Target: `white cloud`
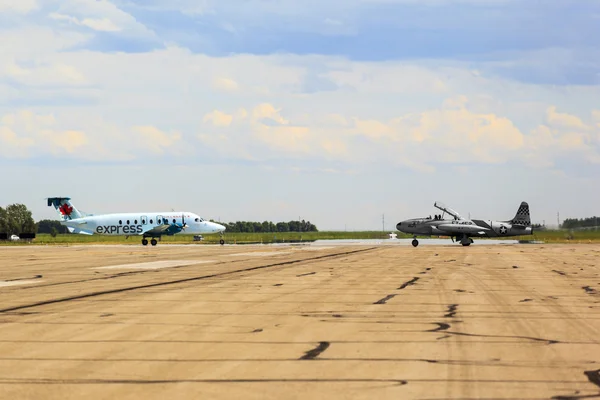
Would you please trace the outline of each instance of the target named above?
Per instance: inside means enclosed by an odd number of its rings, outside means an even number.
[[[25,85],[19,92],[22,98],[51,99],[46,88],[68,87],[71,95],[93,101],[88,107],[77,104],[56,106],[52,100],[45,103],[46,114],[60,115],[57,132],[82,132],[87,139],[71,154],[83,159],[97,159],[101,153],[108,160],[141,159],[148,155],[176,155],[185,150],[200,153],[215,149],[211,156],[245,160],[285,160],[287,156],[320,163],[341,162],[349,165],[373,162],[428,171],[440,163],[462,164],[475,163],[487,164],[520,163],[524,160],[542,159],[550,165],[557,157],[570,156],[575,161],[594,162],[600,132],[590,118],[592,110],[583,108],[582,100],[600,94],[598,87],[571,87],[569,91],[545,86],[520,84],[485,75],[473,76],[470,68],[438,67],[402,62],[352,62],[339,57],[309,56],[252,56],[210,57],[174,47],[147,53],[105,53],[85,51],[57,51],[78,38],[60,33],[48,36],[45,43],[52,51],[27,54],[12,46],[0,58],[4,76]],[[305,77],[319,65],[321,75],[338,85],[338,89],[306,94],[301,90]],[[553,138],[545,142],[546,132],[539,127],[541,119]],[[42,37],[44,31],[37,30],[32,38]],[[579,113],[561,111],[580,108]],[[8,108],[12,115],[17,108]]]
[[[205,115],[202,122],[211,122],[215,126],[220,126],[224,127],[228,126],[232,123],[233,119],[233,115],[222,112],[218,110],[214,110],[214,111],[210,113]]]
[[[139,142],[140,146],[150,149],[153,153],[164,154],[167,148],[171,148],[181,140],[182,136],[179,132],[166,133],[153,126],[139,126],[133,128],[139,137]]]
[[[215,88],[224,90],[225,91],[234,91],[238,89],[239,85],[234,80],[226,78],[218,78],[216,79],[215,79],[213,84]]]
[[[37,0],[0,0],[0,12],[14,12],[22,14],[26,14],[36,10],[40,7]]]
[[[116,25],[110,20],[107,18],[87,18],[79,19],[75,17],[70,16],[57,13],[51,13],[49,17],[56,20],[65,21],[78,25],[88,27],[94,30],[112,32],[121,31],[122,29]]]
[[[82,73],[72,66],[60,63],[56,64],[38,65],[30,67],[23,67],[18,65],[14,62],[8,62],[4,68],[4,75],[13,79],[21,84],[31,86],[54,85],[77,85],[86,83],[86,80]]]
[[[87,142],[85,134],[81,132],[70,130],[65,131],[55,130],[56,121],[53,115],[38,115],[29,110],[22,110],[16,113],[4,115],[0,120],[0,140],[3,144],[3,155],[9,158],[26,158],[41,153],[48,152],[55,155],[60,155],[64,152],[69,153],[73,153]]]
[[[49,0],[49,7],[52,11],[48,13],[48,17],[53,20],[72,25],[80,26],[97,31],[118,33],[123,37],[152,38],[156,38],[155,33],[137,20],[136,18],[122,9],[112,2],[107,0]]]

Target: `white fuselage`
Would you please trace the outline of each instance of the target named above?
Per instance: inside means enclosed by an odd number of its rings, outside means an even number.
[[[124,236],[142,235],[147,231],[153,228],[164,224],[165,220],[169,224],[186,224],[185,230],[179,233],[192,234],[206,234],[223,232],[226,228],[219,224],[205,220],[196,214],[187,212],[173,212],[137,213],[128,213],[108,214],[88,216],[71,220],[61,221],[62,224],[72,229],[72,233],[95,234],[117,236]]]

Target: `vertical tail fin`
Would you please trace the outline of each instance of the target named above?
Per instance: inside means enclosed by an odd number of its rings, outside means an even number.
[[[52,198],[47,198],[47,206],[54,206],[54,207],[63,221],[80,218],[84,216],[77,210],[70,201],[71,199],[67,197],[56,197]]]
[[[522,202],[519,207],[517,212],[515,216],[511,221],[512,224],[517,225],[530,226],[531,224],[530,214],[529,207],[528,203],[524,202]]]

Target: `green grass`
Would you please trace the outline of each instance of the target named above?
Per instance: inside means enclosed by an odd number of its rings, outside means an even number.
[[[224,237],[227,243],[247,244],[258,243],[283,243],[338,239],[388,239],[389,232],[374,231],[354,232],[314,232],[256,233],[226,233]],[[39,234],[32,244],[43,245],[96,244],[124,244],[139,245],[142,237],[136,236],[131,236],[127,239],[123,236],[82,235],[68,234],[58,235],[54,238],[47,234]],[[561,230],[548,230],[546,231],[537,231],[533,235],[518,237],[507,237],[506,240],[536,240],[548,243],[579,243],[600,242],[600,230],[571,231]],[[210,235],[203,235],[205,240],[198,242],[193,242],[193,235],[185,235],[163,236],[161,243],[196,244],[215,244],[219,242],[220,237],[217,233]],[[0,245],[26,245],[26,242],[0,242]],[[396,232],[399,239],[408,238],[413,236]],[[486,240],[481,237],[474,240]]]

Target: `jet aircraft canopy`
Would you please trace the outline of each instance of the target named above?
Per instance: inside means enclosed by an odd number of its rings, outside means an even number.
[[[456,219],[460,220],[464,219],[459,213],[446,206],[445,204],[436,201],[434,204],[434,208],[435,207],[454,217]]]

